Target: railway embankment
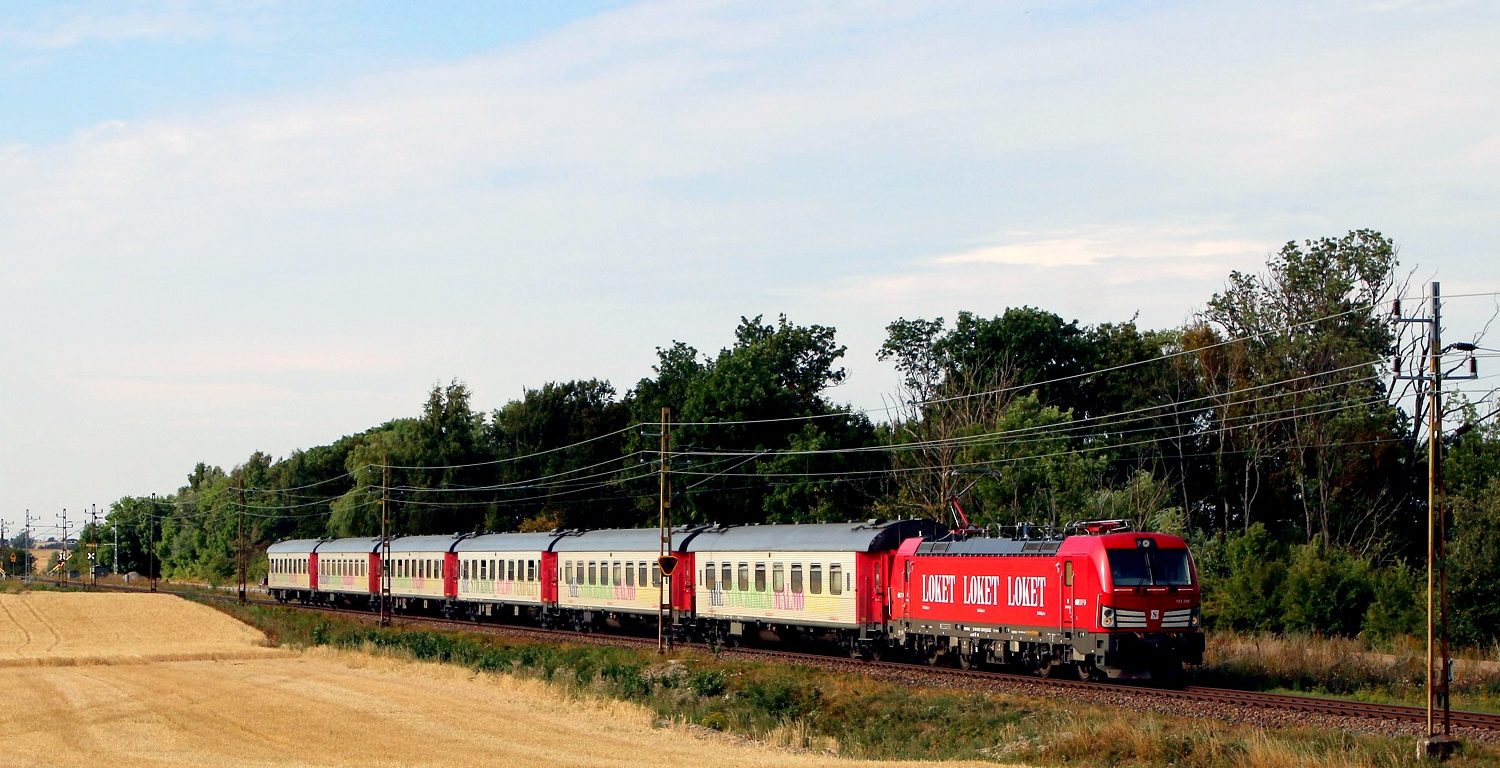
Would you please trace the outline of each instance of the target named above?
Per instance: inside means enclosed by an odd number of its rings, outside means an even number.
[[[1415,763],[1415,731],[1411,723],[1158,696],[1147,690],[1119,692],[1096,688],[1067,693],[1041,681],[954,679],[935,683],[929,669],[862,665],[833,658],[780,661],[733,651],[680,650],[663,658],[652,644],[620,642],[618,638],[538,638],[523,632],[447,628],[401,619],[388,629],[362,617],[267,606],[227,606],[228,610],[290,646],[325,646],[448,663],[481,672],[496,671],[541,681],[572,695],[612,698],[650,708],[661,723],[682,723],[762,741],[868,759],[981,760],[1049,765],[1230,766],[1395,766]],[[1481,734],[1454,765],[1492,765],[1500,761],[1500,751]]]

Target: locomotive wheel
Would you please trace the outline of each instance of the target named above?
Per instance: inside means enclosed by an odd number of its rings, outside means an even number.
[[[975,666],[974,654],[971,652],[960,651],[957,655],[957,660],[959,668],[965,670],[972,670]]]
[[[940,647],[934,646],[926,651],[922,656],[924,663],[928,666],[938,666],[941,662],[943,652]]]

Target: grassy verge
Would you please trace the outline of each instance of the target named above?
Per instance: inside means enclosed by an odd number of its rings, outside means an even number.
[[[1195,683],[1252,690],[1275,690],[1347,697],[1360,700],[1419,705],[1426,703],[1426,646],[1409,637],[1375,648],[1356,639],[1214,633],[1210,637],[1204,665],[1193,672]],[[1451,689],[1453,708],[1500,713],[1500,663],[1469,651],[1456,658]]]
[[[1266,730],[1052,701],[903,687],[859,677],[802,668],[731,661],[698,651],[682,651],[665,660],[651,651],[601,646],[536,643],[473,633],[376,627],[287,608],[224,605],[214,604],[263,630],[277,643],[292,646],[320,646],[390,653],[415,659],[458,664],[480,672],[500,672],[542,679],[573,695],[595,695],[635,702],[655,711],[663,722],[683,722],[764,740],[779,745],[874,759],[983,759],[1044,765],[1218,766],[1400,766],[1416,764],[1414,741],[1310,730]],[[1496,750],[1474,746],[1452,765],[1491,765],[1500,757]]]

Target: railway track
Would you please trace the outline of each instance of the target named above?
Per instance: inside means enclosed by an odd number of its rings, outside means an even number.
[[[1341,699],[1194,686],[1167,688],[1042,678],[1030,675],[981,670],[965,670],[894,661],[862,661],[800,651],[749,647],[738,647],[720,651],[727,656],[785,662],[868,675],[873,670],[896,674],[903,679],[920,678],[934,684],[948,684],[957,679],[986,684],[1002,683],[1132,697],[1147,697],[1178,702],[1253,708],[1375,720],[1406,724],[1426,724],[1426,713],[1423,707],[1363,702]],[[396,618],[404,626],[419,625],[539,639],[644,647],[657,645],[656,639],[624,634],[582,633],[566,630],[468,621],[404,614]],[[1500,734],[1500,714],[1468,711],[1451,711],[1452,728]],[[299,608],[372,621],[377,617],[367,610],[299,604]],[[116,585],[90,585],[71,582],[66,586],[135,592],[147,591],[139,587]],[[252,598],[247,602],[271,606],[282,605],[270,598]],[[236,594],[215,594],[218,599],[236,601]],[[688,647],[706,648],[705,644],[693,644]],[[181,592],[174,589],[158,589],[165,592]]]

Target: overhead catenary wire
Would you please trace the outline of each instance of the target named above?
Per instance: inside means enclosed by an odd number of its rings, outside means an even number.
[[[412,471],[452,470],[499,465],[569,450],[625,433],[646,426],[655,426],[655,422],[634,424],[567,445],[543,449],[525,455],[458,464],[420,466],[370,463],[343,474],[303,485],[286,488],[245,488],[248,493],[277,494],[287,495],[295,491],[311,489],[346,479],[358,480],[357,473],[372,468],[391,468]],[[1164,361],[1180,356],[1197,354],[1219,347],[1288,332],[1373,308],[1378,305],[1363,305],[1338,313],[1244,336],[1231,338],[1212,344],[1062,377],[967,395],[972,397],[1038,387]],[[583,468],[548,475],[486,486],[446,486],[428,489],[409,486],[401,487],[410,492],[447,492],[515,490],[562,486],[547,480],[577,475]],[[1052,425],[1041,425],[1016,429],[1015,434],[1079,432],[1091,421],[1120,418],[1127,415],[1182,407],[1194,401],[1188,400],[1149,406],[1131,411],[1093,416]],[[680,453],[708,457],[741,457],[803,455],[836,452],[913,450],[922,448],[923,443],[894,443],[878,446],[866,446],[855,449],[794,450]],[[801,421],[891,410],[887,408],[861,411],[852,409],[826,414],[759,420],[696,422],[676,422],[673,426],[720,426]],[[1342,368],[1255,387],[1203,396],[1196,401],[1209,401],[1231,398],[1252,390],[1356,368],[1376,365],[1379,361],[1370,361]],[[333,497],[325,499],[316,498],[292,505],[257,505],[249,508],[260,510],[277,510],[315,507],[330,503]],[[1500,291],[1453,295],[1445,298],[1453,299],[1500,295]],[[1132,444],[1114,444],[1097,448],[1123,448]],[[1357,383],[1362,380],[1329,384],[1334,387]],[[1243,400],[1228,405],[1239,407],[1253,400]],[[928,402],[939,403],[959,398],[940,398]],[[622,460],[617,458],[592,466],[600,466]],[[1138,420],[1115,421],[1113,426]],[[985,435],[980,440],[993,439],[994,435]],[[587,479],[595,476],[584,476],[573,479]]]

